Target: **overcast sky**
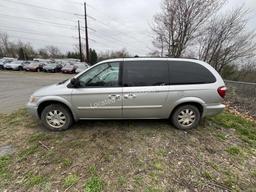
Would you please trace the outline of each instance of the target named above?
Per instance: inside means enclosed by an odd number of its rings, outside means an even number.
[[[83,15],[83,1],[79,0],[22,0],[0,0],[0,32],[6,32],[14,40],[22,40],[30,43],[36,48],[40,48],[49,45],[53,45],[57,46],[63,51],[73,50],[78,41],[78,33],[76,29],[78,18],[84,28],[84,19],[78,15]],[[90,41],[90,47],[98,51],[115,50],[125,48],[132,54],[145,55],[152,51],[152,40],[151,25],[153,16],[160,10],[160,4],[161,0],[87,0],[89,18],[88,18]],[[251,10],[251,17],[250,28],[255,30],[256,26],[255,17],[256,19],[256,0],[229,0],[229,3],[224,7],[227,11],[243,4]],[[54,11],[50,9],[61,10],[65,12]],[[38,8],[40,7],[49,8],[50,10]],[[84,39],[84,31],[82,31],[82,36]],[[31,5],[40,6],[35,8]]]

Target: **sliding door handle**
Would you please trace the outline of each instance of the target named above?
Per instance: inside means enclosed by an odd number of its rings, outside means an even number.
[[[121,98],[121,96],[119,95],[109,95],[108,98],[112,100],[116,100]]]
[[[126,99],[135,99],[136,97],[136,95],[134,94],[125,94],[124,97]]]

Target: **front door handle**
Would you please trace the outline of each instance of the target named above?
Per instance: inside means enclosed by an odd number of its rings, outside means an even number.
[[[109,95],[108,98],[112,100],[116,100],[121,98],[121,96],[119,95]]]
[[[135,99],[136,97],[136,95],[134,94],[130,94],[132,93],[124,95],[124,98],[127,99]]]

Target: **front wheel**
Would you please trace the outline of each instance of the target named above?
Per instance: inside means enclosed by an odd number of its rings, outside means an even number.
[[[181,106],[176,109],[175,110],[171,117],[171,120],[174,126],[179,129],[184,130],[188,130],[196,128],[199,124],[201,117],[199,110],[196,106],[192,105],[185,105]]]
[[[63,131],[68,129],[72,126],[73,122],[73,119],[71,114],[68,109],[64,106],[59,104],[55,104],[45,107],[45,108],[42,112],[41,119],[44,126],[48,129],[52,131]]]

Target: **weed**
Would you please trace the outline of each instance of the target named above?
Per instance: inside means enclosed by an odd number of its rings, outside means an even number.
[[[153,187],[147,187],[144,192],[159,192],[162,191]]]
[[[68,159],[63,159],[62,164],[64,168],[70,167],[72,164],[72,160]]]
[[[20,152],[18,156],[18,161],[22,161],[26,159],[31,155],[32,155],[37,152],[38,148],[38,145],[34,145]]]
[[[168,153],[167,151],[163,149],[159,149],[157,152],[157,156],[158,155],[161,157],[166,157]]]
[[[46,140],[50,138],[50,136],[48,134],[44,133],[37,133],[33,135],[29,138],[28,142],[31,143],[36,142],[37,144],[37,142]]]
[[[227,152],[232,155],[238,155],[243,153],[241,151],[240,148],[236,147],[231,147],[227,149],[226,148],[226,152]]]
[[[94,176],[96,175],[96,166],[94,165],[92,166],[90,166],[88,171],[89,171],[90,174]]]
[[[153,166],[154,166],[155,169],[159,170],[163,170],[163,166],[161,162],[155,162]]]
[[[226,140],[226,135],[225,134],[220,132],[221,133],[217,133],[215,136],[221,140],[223,141]]]
[[[96,176],[92,176],[94,177],[89,178],[87,182],[85,183],[84,187],[84,191],[87,192],[101,192],[103,189],[103,184],[104,184],[102,180],[98,177]]]
[[[29,173],[26,175],[25,184],[27,188],[31,188],[35,186],[41,185],[45,183],[46,183],[47,180],[46,177],[39,175],[35,175],[30,172],[31,173]]]
[[[10,156],[4,156],[0,158],[0,177],[1,179],[5,179],[9,178],[10,174],[8,170],[8,166],[10,162],[11,158]]]
[[[118,178],[118,184],[119,186],[123,186],[125,184],[126,180],[126,178],[122,176],[121,176],[119,177]]]
[[[213,179],[212,178],[212,176],[208,171],[204,171],[202,174],[203,177],[209,180]]]
[[[64,187],[66,188],[74,185],[78,183],[79,179],[80,178],[76,175],[72,175],[74,174],[67,176],[64,180]]]

